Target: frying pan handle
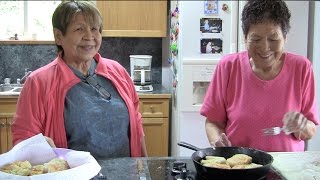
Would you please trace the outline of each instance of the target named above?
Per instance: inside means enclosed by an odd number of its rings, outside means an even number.
[[[182,141],[177,143],[178,145],[192,150],[197,151],[201,150],[201,149],[195,146],[185,142]]]

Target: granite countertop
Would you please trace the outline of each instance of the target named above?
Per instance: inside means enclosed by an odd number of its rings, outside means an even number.
[[[152,85],[153,87],[153,91],[151,92],[137,92],[140,98],[154,98],[152,97],[161,98],[170,98],[171,96],[171,94],[168,89],[163,86],[160,84],[154,84]]]
[[[320,151],[306,151],[304,152],[277,152],[269,153],[273,156],[274,160],[274,161],[272,165],[276,169],[280,171],[286,179],[291,180],[320,180]]]
[[[153,84],[153,91],[151,92],[137,92],[139,97],[142,98],[171,98],[171,94],[169,90],[160,84]],[[0,98],[17,98],[19,97],[19,93],[11,94],[0,93]]]
[[[174,178],[170,172],[171,172],[173,162],[177,160],[187,162],[187,169],[191,170],[195,170],[191,157],[153,157],[133,158],[127,157],[125,158],[118,158],[102,160],[98,160],[98,162],[102,168],[101,173],[109,179],[128,179],[137,180],[142,179],[151,180],[162,180],[164,179],[169,180]],[[276,180],[282,179],[295,180],[309,180],[320,179],[320,151],[307,151],[303,152],[278,152],[270,153],[274,159],[271,170],[267,176],[267,180],[269,179]],[[318,161],[318,164],[313,163]],[[94,180],[100,178],[93,178]]]
[[[138,158],[131,158],[127,157],[125,158],[119,158],[103,160],[97,160],[101,167],[101,173],[108,179],[119,179],[142,180],[172,180],[176,179],[177,174],[172,173],[173,164],[175,161],[182,162],[186,163],[186,166],[189,173],[187,176],[194,180],[206,180],[207,178],[198,177],[193,162],[190,157],[160,157]],[[270,171],[267,176],[266,180],[287,180],[277,170],[272,167]],[[92,179],[96,180],[100,179],[98,175]]]
[[[122,180],[128,179],[133,180],[143,180],[141,179],[150,180],[162,180],[166,179],[166,180],[170,179],[170,173],[171,169],[170,164],[171,163],[178,159],[183,160],[187,160],[187,157],[183,158],[166,157],[162,157],[136,158],[124,157],[126,158],[118,158],[102,160],[97,160],[101,167],[101,171],[100,171],[103,175],[107,177],[107,179],[113,180],[117,179]],[[96,177],[92,180],[97,180],[100,178]]]

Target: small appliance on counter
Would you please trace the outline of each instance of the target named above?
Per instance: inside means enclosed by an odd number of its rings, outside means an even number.
[[[134,83],[136,91],[139,92],[148,92],[153,91],[153,87],[151,83],[151,68],[152,56],[148,55],[130,55],[130,65],[131,77]]]

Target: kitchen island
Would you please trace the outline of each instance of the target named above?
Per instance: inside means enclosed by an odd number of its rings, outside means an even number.
[[[173,163],[178,161],[181,162],[185,162],[187,166],[189,179],[203,179],[198,177],[197,176],[193,163],[190,157],[150,157],[146,158],[119,158],[102,160],[98,160],[98,162],[102,168],[100,173],[110,180],[124,180],[128,179],[133,180],[144,180],[142,179],[151,180],[170,180],[176,179],[177,174],[172,174]],[[320,163],[320,151],[308,151],[304,152],[279,152],[269,153],[275,158],[270,171],[265,179],[268,180],[280,180],[284,179],[293,180],[313,180],[320,179],[320,171],[313,171],[312,162],[317,160]],[[94,180],[99,179],[98,175]],[[319,170],[320,166],[318,166]]]

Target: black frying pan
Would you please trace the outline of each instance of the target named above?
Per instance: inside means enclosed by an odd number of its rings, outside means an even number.
[[[191,157],[194,163],[197,172],[200,176],[205,178],[210,179],[214,178],[223,180],[228,179],[239,179],[252,180],[261,179],[265,178],[271,167],[273,160],[272,156],[266,152],[259,150],[251,148],[241,147],[218,147],[214,150],[211,148],[201,149],[185,142],[179,142],[178,145],[195,151]],[[200,162],[203,158],[204,160],[206,155],[215,156],[219,156],[229,158],[235,154],[239,154],[239,153],[248,155],[252,157],[252,162],[263,165],[262,167],[253,168],[249,169],[223,169],[203,166]]]

